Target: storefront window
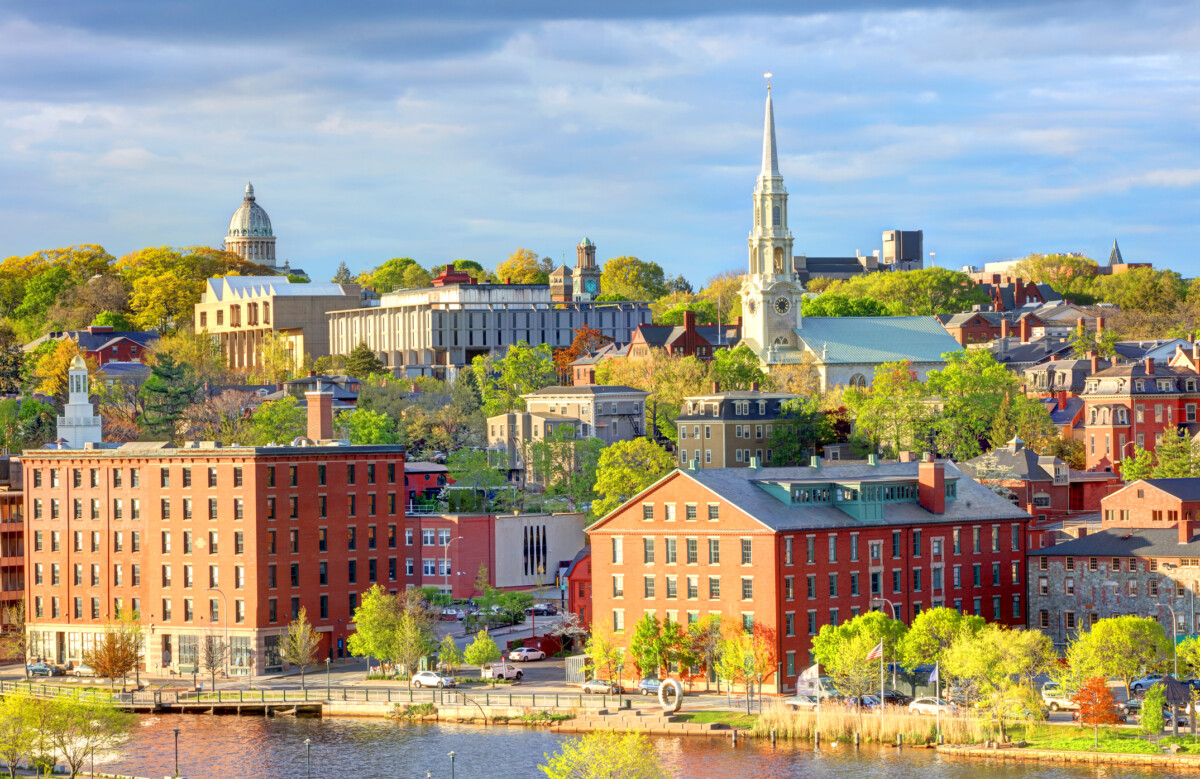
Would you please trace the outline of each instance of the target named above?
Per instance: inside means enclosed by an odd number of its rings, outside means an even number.
[[[244,636],[233,636],[230,641],[231,646],[230,667],[230,675],[246,676],[250,674],[252,653],[251,638]]]
[[[178,637],[179,669],[181,673],[192,673],[198,669],[199,649],[198,637],[194,635],[182,635]]]
[[[280,640],[279,636],[265,636],[264,661],[265,671],[282,670],[282,660],[280,655],[279,644]]]

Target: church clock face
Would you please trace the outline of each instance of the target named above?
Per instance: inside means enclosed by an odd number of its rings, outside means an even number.
[[[597,281],[593,278],[589,278],[585,280],[584,285],[585,290],[589,293],[595,293],[597,286]]]
[[[757,302],[752,299],[748,301],[748,305],[749,313],[752,315],[756,314],[757,310]]]
[[[791,307],[791,303],[790,300],[784,297],[779,297],[774,302],[774,308],[777,313],[781,315],[787,314]]]

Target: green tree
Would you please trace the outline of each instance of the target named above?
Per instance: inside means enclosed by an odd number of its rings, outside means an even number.
[[[338,266],[331,280],[333,283],[344,284],[348,284],[353,282],[354,278],[349,269],[345,261],[341,261]]]
[[[1171,642],[1161,624],[1155,619],[1127,615],[1098,620],[1088,631],[1080,633],[1073,643],[1072,649],[1075,653],[1073,659],[1079,679],[1096,674],[1120,678],[1129,697],[1129,684],[1144,672],[1163,668],[1171,654]]]
[[[712,364],[711,377],[720,384],[722,391],[738,391],[751,390],[751,384],[768,385],[769,378],[757,356],[744,343],[733,349],[724,349],[716,351]]]
[[[709,300],[696,300],[696,301],[678,304],[668,309],[662,314],[655,318],[655,324],[661,325],[682,326],[684,322],[684,314],[689,311],[695,313],[695,325],[718,325],[719,314],[716,302]],[[724,316],[721,323],[728,324],[728,317]]]
[[[40,704],[49,708],[48,727],[46,734],[48,742],[62,758],[67,767],[70,779],[74,779],[79,776],[88,759],[98,751],[102,753],[120,746],[127,740],[137,722],[136,717],[121,710],[109,703],[91,700],[58,698],[52,701],[45,701]]]
[[[976,633],[962,632],[945,653],[945,669],[981,706],[988,710],[1004,733],[1005,721],[1027,716],[1027,712],[1041,711],[1040,697],[1034,687],[1034,680],[1048,669],[1054,657],[1053,648],[1049,637],[1039,631],[1011,629],[992,622]]]
[[[1192,477],[1200,473],[1200,449],[1192,440],[1186,430],[1167,430],[1156,446],[1154,454],[1156,462],[1151,478],[1159,479]]]
[[[521,396],[555,384],[557,374],[551,347],[545,343],[532,347],[524,341],[509,345],[504,358],[496,359],[487,354],[473,358],[472,367],[483,404],[483,412],[487,417],[524,410],[525,405]]]
[[[1152,686],[1147,692],[1142,703],[1139,730],[1149,737],[1161,734],[1165,725],[1164,709],[1166,705],[1165,688],[1161,682]]]
[[[771,465],[779,467],[786,466],[807,465],[810,457],[818,451],[821,446],[836,439],[826,413],[821,410],[816,398],[798,398],[782,403],[780,413],[773,427],[770,439]]]
[[[356,378],[365,379],[372,375],[384,373],[385,367],[383,363],[365,342],[361,342],[345,357],[344,364],[347,374]]]
[[[398,440],[395,421],[386,414],[363,408],[356,408],[351,411],[338,414],[338,426],[344,433],[343,437],[348,438],[353,445],[378,445],[395,444]]]
[[[647,736],[632,732],[598,731],[563,743],[560,751],[553,755],[545,755],[546,763],[538,768],[550,779],[667,779],[673,774],[666,769]]]
[[[452,635],[448,634],[443,639],[438,649],[439,663],[451,674],[456,673],[463,663],[465,658],[463,652],[459,649],[455,640]]]
[[[495,274],[500,283],[525,284],[548,284],[549,276],[553,269],[551,260],[547,258],[540,258],[536,252],[522,248],[518,248],[504,261],[498,264]]]
[[[364,656],[368,658],[367,676],[371,671],[370,659],[373,657],[382,661],[392,661],[395,656],[396,628],[401,606],[397,596],[389,594],[381,585],[375,584],[363,594],[352,616],[356,631],[348,637],[348,645],[351,653],[356,656]]]
[[[1116,305],[1124,310],[1134,310],[1152,313],[1171,313],[1186,299],[1187,286],[1178,272],[1167,270],[1159,270],[1146,267],[1132,269],[1124,273],[1099,277],[1095,284],[1095,294],[1098,300]]]
[[[853,387],[846,390],[844,397],[847,408],[855,420],[856,432],[869,442],[872,450],[882,447],[887,455],[894,456],[900,450],[922,450],[927,444],[934,418],[930,405],[926,401],[926,389],[917,378],[910,362],[901,361],[877,366],[871,388],[862,389]]]
[[[665,475],[674,467],[674,458],[654,442],[644,437],[630,440],[614,442],[605,448],[599,458],[595,491],[598,499],[592,504],[591,513],[594,518],[601,518]]]
[[[1152,453],[1135,445],[1132,456],[1119,461],[1119,472],[1123,479],[1127,482],[1151,478],[1154,470],[1154,458]]]
[[[892,315],[922,315],[953,314],[968,310],[974,305],[989,303],[986,294],[966,274],[936,267],[919,270],[866,274],[849,280],[832,282],[825,289],[825,294],[833,293],[855,298],[867,297],[885,304]]]
[[[668,293],[663,269],[657,263],[645,261],[633,256],[619,256],[604,263],[601,276],[601,287],[606,294],[616,295],[628,300],[651,301],[662,297]]]
[[[593,501],[599,460],[605,448],[604,441],[595,437],[575,438],[573,429],[568,425],[558,425],[551,434],[529,444],[527,461],[530,472],[526,475],[543,486],[547,497],[563,497],[573,512]]]
[[[890,315],[889,308],[876,299],[867,296],[855,297],[837,293],[826,293],[812,299],[804,299],[802,306],[802,312],[804,317],[877,317]]]
[[[37,735],[33,713],[33,708],[40,704],[35,699],[15,694],[11,694],[0,700],[0,758],[7,767],[10,779],[15,779],[20,764],[29,759],[32,753]]]
[[[1095,302],[1094,289],[1097,278],[1098,267],[1095,261],[1086,257],[1072,256],[1060,254],[1030,254],[1014,267],[1012,275],[1039,283],[1048,284],[1053,290],[1064,298],[1081,305],[1089,304]]]
[[[290,396],[263,403],[254,411],[250,421],[249,430],[250,444],[261,446],[273,443],[283,445],[290,443],[295,438],[305,436],[307,432],[307,422],[305,410],[299,407],[296,398]]]
[[[421,660],[433,650],[432,633],[427,622],[414,613],[414,609],[409,608],[402,611],[396,622],[394,652],[394,662],[405,670],[410,688],[413,676]]]
[[[837,690],[845,695],[862,696],[878,691],[880,680],[880,661],[866,658],[882,640],[884,647],[884,660],[890,662],[897,659],[897,650],[907,631],[904,624],[877,611],[870,611],[839,625],[824,625],[812,643],[813,655],[831,677]]]
[[[124,312],[117,312],[105,310],[97,314],[90,323],[93,326],[103,326],[112,327],[115,332],[127,332],[133,330],[133,325]]]
[[[418,274],[424,274],[425,283],[411,286],[426,286],[430,275],[414,259],[407,257],[390,259],[375,269],[370,275],[370,281],[365,285],[382,294],[403,288],[412,288],[406,282],[406,276],[411,271],[415,272],[413,278],[416,279]]]
[[[505,474],[489,463],[487,451],[471,449],[461,449],[450,454],[447,465],[450,476],[454,479],[456,488],[452,494],[467,490],[471,491],[468,499],[472,505],[482,499],[485,503],[508,484]]]
[[[466,663],[480,667],[482,676],[484,668],[500,659],[501,653],[498,647],[486,630],[480,630],[473,641],[465,648],[464,657]]]
[[[628,661],[627,651],[616,642],[612,630],[607,623],[593,622],[591,635],[586,643],[585,652],[588,657],[587,667],[593,678],[601,678],[615,683],[620,687]]]
[[[174,442],[177,432],[177,427],[186,410],[194,401],[198,388],[187,376],[186,366],[177,364],[170,353],[160,355],[151,370],[151,376],[144,382],[139,391],[145,410],[141,420],[142,429],[151,434]]]
[[[980,616],[961,614],[955,609],[944,607],[937,607],[923,611],[914,618],[910,626],[901,639],[898,646],[899,657],[905,666],[932,665],[943,662],[947,649],[963,634],[977,634],[987,622]]]
[[[287,334],[275,330],[264,333],[257,347],[257,365],[252,375],[260,382],[277,384],[291,379],[295,376],[297,361],[293,342]]]
[[[305,678],[305,671],[307,667],[315,662],[320,639],[317,633],[307,619],[306,608],[301,607],[298,614],[288,625],[279,645],[279,652],[281,659],[291,665],[299,667],[301,671],[302,689],[306,689]]]

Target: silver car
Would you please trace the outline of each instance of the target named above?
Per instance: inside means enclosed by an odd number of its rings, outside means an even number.
[[[443,675],[433,671],[420,671],[412,677],[412,686],[417,688],[428,687],[442,688],[447,687],[456,687],[458,682],[452,677]]]

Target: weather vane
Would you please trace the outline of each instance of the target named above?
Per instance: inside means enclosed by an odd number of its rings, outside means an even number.
[[[772,77],[772,73],[768,72],[764,73],[764,77],[768,82],[767,87],[769,92],[771,89],[771,84],[770,80]]]

